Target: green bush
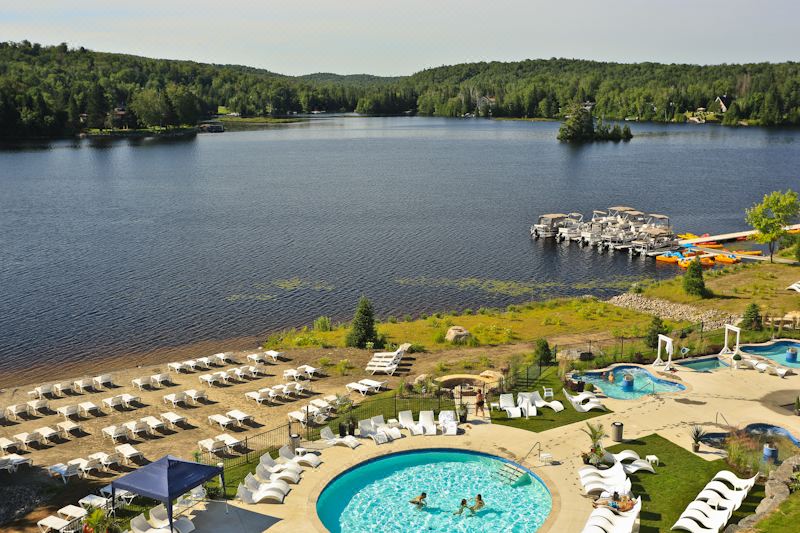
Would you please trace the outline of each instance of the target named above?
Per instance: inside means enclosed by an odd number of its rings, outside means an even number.
[[[318,358],[318,363],[321,367],[326,368],[330,367],[333,364],[331,358],[326,356],[325,356]]]
[[[390,323],[397,323],[397,318],[393,316],[390,315],[387,319],[387,322]]]
[[[650,322],[650,326],[647,330],[647,336],[645,339],[645,343],[649,348],[658,349],[658,336],[666,334],[668,330],[666,326],[660,317],[654,316],[652,321]]]
[[[413,321],[413,319],[412,315],[408,314],[405,314],[403,317],[403,321],[405,322],[409,322]]]
[[[442,330],[438,330],[435,335],[433,339],[435,343],[440,344],[445,342],[446,340],[446,331]]]
[[[320,316],[314,321],[313,326],[314,331],[323,332],[327,332],[332,330],[330,317],[325,316]]]
[[[473,314],[473,310],[471,308],[467,308],[463,310],[463,315],[471,315]]]
[[[546,365],[550,364],[553,360],[553,355],[550,346],[546,339],[542,338],[537,338],[534,344],[534,355],[542,365]]]
[[[335,370],[338,375],[343,376],[347,375],[349,371],[354,368],[349,359],[341,359],[335,366]]]
[[[700,263],[699,258],[695,258],[690,264],[683,278],[683,288],[685,293],[689,295],[705,298],[707,296],[708,292],[705,286],[702,267]]]

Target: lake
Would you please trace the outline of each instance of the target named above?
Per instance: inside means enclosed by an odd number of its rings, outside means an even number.
[[[0,150],[0,374],[57,362],[66,369],[82,362],[207,341],[260,336],[283,327],[307,325],[319,315],[348,320],[360,295],[369,295],[381,317],[506,304],[554,296],[588,294],[613,296],[637,278],[671,276],[677,270],[623,254],[602,254],[572,245],[529,239],[528,228],[542,212],[590,211],[621,203],[671,216],[677,230],[699,233],[744,229],[743,210],[769,191],[799,186],[800,132],[793,130],[733,129],[714,126],[634,124],[632,142],[568,146],[555,141],[558,124],[412,117],[380,118],[331,117],[311,122],[255,131],[205,135],[189,140],[62,141]]]

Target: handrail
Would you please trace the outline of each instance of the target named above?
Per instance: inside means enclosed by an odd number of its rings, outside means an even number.
[[[637,392],[641,391],[650,386],[652,386],[653,391],[652,394],[654,395],[656,394],[655,387],[655,383],[653,382],[648,383],[650,384],[646,383],[635,392]]]
[[[541,457],[542,450],[541,449],[541,441],[536,441],[526,455],[522,458],[521,463],[522,461],[523,463],[538,445],[538,449],[539,457]]]
[[[731,425],[729,421],[728,421],[722,412],[718,411],[717,412],[715,416],[715,425],[719,425],[719,418],[721,417],[730,428]]]

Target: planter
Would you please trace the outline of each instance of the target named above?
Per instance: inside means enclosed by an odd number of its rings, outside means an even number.
[[[344,423],[340,423],[339,426],[339,435],[342,439],[343,438],[348,434],[348,428],[346,424]]]
[[[693,443],[692,446],[692,450],[694,453],[698,453],[700,448],[700,444],[698,443]]]
[[[764,462],[770,463],[777,464],[778,458],[778,449],[769,445],[770,444],[765,444],[763,448],[763,458]]]
[[[356,427],[355,422],[351,421],[350,421],[348,425],[348,434],[351,436],[355,436],[355,431]]]

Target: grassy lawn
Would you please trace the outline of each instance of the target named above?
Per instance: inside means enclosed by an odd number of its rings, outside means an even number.
[[[798,529],[800,522],[800,492],[795,492],[779,506],[777,510],[772,513],[766,518],[762,520],[756,525],[755,530],[760,533],[795,533]]]
[[[640,533],[667,532],[687,506],[719,470],[730,469],[723,460],[707,461],[657,435],[653,434],[639,439],[612,446],[608,450],[615,453],[627,449],[635,450],[641,457],[652,454],[660,458],[660,466],[656,467],[656,474],[646,473],[634,474],[630,476],[633,494],[642,496],[643,508],[640,518],[641,522]],[[747,515],[752,513],[764,494],[763,485],[756,485],[742,506],[733,515],[732,522],[737,522]]]
[[[503,311],[495,309],[465,310],[461,312],[439,313],[423,318],[401,320],[390,316],[376,327],[392,343],[409,342],[423,346],[428,351],[439,351],[453,348],[453,344],[444,341],[444,334],[450,326],[457,325],[467,328],[477,340],[479,345],[513,344],[541,337],[593,333],[603,333],[616,336],[637,337],[645,333],[651,319],[649,315],[621,308],[593,299],[559,299],[511,306]],[[348,328],[341,326],[330,331],[322,332],[307,328],[280,332],[269,336],[265,346],[276,349],[286,349],[298,346],[320,346],[343,347]],[[671,328],[683,324],[668,323]]]
[[[763,313],[782,316],[790,311],[800,309],[797,294],[785,288],[800,279],[800,268],[792,265],[759,263],[735,265],[718,272],[708,272],[705,277],[706,285],[713,293],[713,297],[704,299],[687,295],[683,291],[681,277],[661,282],[648,287],[644,290],[644,296],[664,299],[693,305],[703,309],[716,309],[740,315],[749,303],[756,302],[761,308]]]
[[[557,413],[548,408],[538,410],[537,416],[532,418],[523,418],[509,419],[504,411],[492,411],[491,415],[493,423],[505,425],[534,432],[539,432],[573,423],[591,419],[612,411],[592,411],[588,413],[580,413],[574,410],[564,397],[562,392],[563,386],[557,374],[557,367],[550,366],[544,369],[540,378],[535,381],[530,387],[520,386],[520,392],[539,390],[543,387],[552,387],[555,398],[565,405],[565,409]]]

